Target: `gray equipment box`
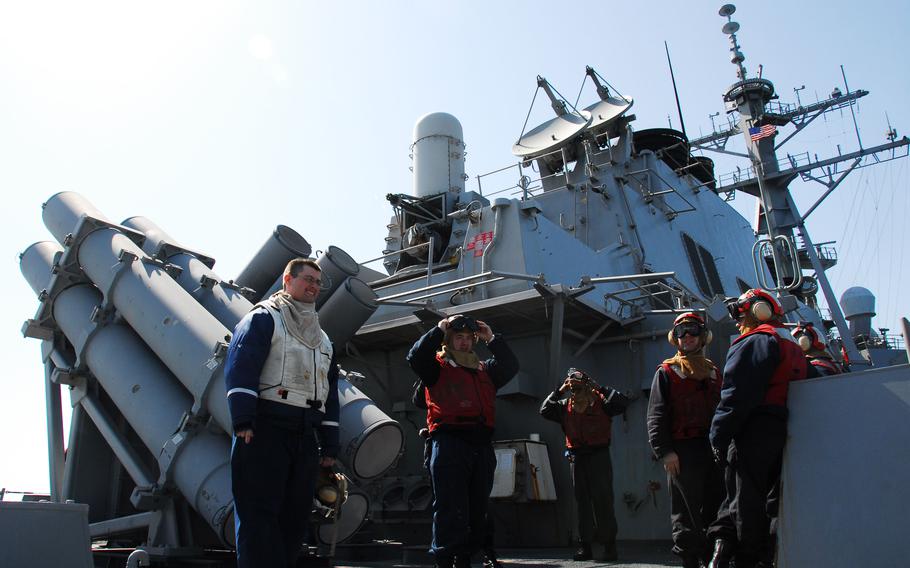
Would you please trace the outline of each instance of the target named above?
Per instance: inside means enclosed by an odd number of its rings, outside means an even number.
[[[0,566],[7,568],[57,568],[64,566],[75,568],[92,568],[91,543],[88,524],[88,505],[69,503],[29,502],[0,502],[0,532],[8,545],[0,548]]]

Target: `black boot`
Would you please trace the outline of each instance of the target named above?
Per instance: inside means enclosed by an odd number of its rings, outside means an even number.
[[[494,549],[492,548],[486,548],[481,551],[482,553],[482,564],[483,568],[503,568],[503,564],[499,562]]]
[[[592,559],[592,552],[590,543],[583,542],[579,542],[579,545],[575,552],[573,556],[573,560],[578,561],[584,561]]]
[[[618,561],[618,555],[615,540],[611,543],[602,543],[603,549],[598,551],[599,547],[595,548],[595,560],[610,562]]]
[[[689,554],[682,554],[681,557],[683,564],[683,568],[701,568],[701,563],[697,555]]]
[[[714,552],[710,562],[707,568],[730,568],[730,563],[734,553],[734,548],[732,543],[719,538],[715,543]]]

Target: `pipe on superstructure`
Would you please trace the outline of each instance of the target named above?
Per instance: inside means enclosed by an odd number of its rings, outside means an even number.
[[[481,258],[481,274],[489,271],[488,256],[491,250],[495,248],[501,229],[501,212],[503,208],[510,205],[511,200],[504,198],[497,198],[491,207],[494,212],[494,228],[493,235],[491,240],[484,249]],[[487,296],[486,287],[481,287],[481,298],[486,300]]]

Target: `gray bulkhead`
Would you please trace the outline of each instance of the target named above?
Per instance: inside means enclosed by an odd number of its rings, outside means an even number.
[[[673,271],[677,281],[705,302],[714,294],[739,295],[742,284],[754,285],[754,267],[749,253],[756,239],[749,223],[719,196],[685,173],[678,174],[652,151],[626,152],[632,130],[626,130],[611,149],[592,153],[597,168],[589,168],[582,157],[561,174],[543,176],[543,187],[525,199],[488,199],[470,191],[459,195],[458,209],[475,200],[474,214],[453,220],[448,261],[437,264],[428,282],[426,267],[408,266],[409,279],[397,273],[375,288],[382,299],[410,290],[401,300],[420,296],[418,289],[491,271],[536,276],[542,274],[546,284],[570,292],[579,287],[582,278]],[[434,307],[444,313],[469,312],[491,323],[495,331],[502,331],[521,360],[520,374],[498,393],[496,439],[523,439],[536,432],[547,445],[559,501],[529,506],[499,502],[493,508],[499,522],[497,539],[503,546],[529,544],[567,544],[575,530],[572,488],[561,429],[538,416],[539,405],[563,375],[549,376],[549,369],[584,368],[600,382],[628,394],[634,400],[625,414],[614,419],[613,455],[616,508],[620,539],[665,539],[669,518],[666,477],[661,466],[652,459],[645,426],[648,390],[657,364],[674,353],[665,338],[675,316],[651,299],[636,299],[627,304],[605,299],[604,294],[628,288],[629,282],[602,283],[571,300],[557,363],[551,362],[553,298],[535,292],[534,281],[509,278],[470,291],[433,296]],[[432,316],[416,317],[414,307],[382,305],[357,335],[342,365],[376,379],[359,386],[404,425],[408,446],[397,468],[389,474],[404,479],[422,476],[422,440],[416,436],[426,417],[409,402],[414,377],[404,360],[408,347],[437,319]],[[722,289],[701,287],[682,237],[683,233],[711,254]],[[708,351],[720,363],[729,341],[719,340]],[[383,485],[377,481],[372,488],[374,508],[381,508]],[[735,330],[720,324],[714,336],[729,337]],[[602,324],[607,326],[598,339],[586,346],[587,340]],[[490,249],[478,254],[479,243]]]

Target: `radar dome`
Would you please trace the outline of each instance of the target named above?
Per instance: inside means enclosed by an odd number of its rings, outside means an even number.
[[[416,122],[413,132],[413,142],[411,148],[411,156],[413,160],[414,184],[414,195],[421,197],[447,192],[458,194],[464,191],[464,163],[465,147],[462,127],[457,118],[450,114],[442,112],[435,112],[424,115]]]
[[[868,316],[870,317],[875,315],[875,296],[871,291],[863,287],[858,286],[847,289],[842,295],[840,299],[841,306],[845,316],[848,320],[858,316]]]

